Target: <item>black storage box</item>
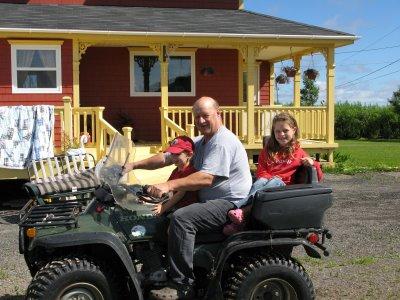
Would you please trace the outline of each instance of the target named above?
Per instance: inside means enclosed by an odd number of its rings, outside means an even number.
[[[325,211],[332,205],[332,189],[327,187],[307,185],[294,185],[282,188],[256,192],[253,202],[252,213],[252,218],[256,227],[264,229],[273,229],[278,230],[289,229],[312,228],[321,228]]]

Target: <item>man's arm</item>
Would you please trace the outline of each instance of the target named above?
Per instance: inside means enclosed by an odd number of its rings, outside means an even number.
[[[186,177],[168,181],[167,182],[154,185],[151,186],[148,191],[150,195],[157,197],[161,197],[162,195],[171,191],[194,191],[198,190],[202,188],[211,186],[213,182],[215,176],[201,171],[198,171]]]
[[[135,162],[125,164],[124,169],[124,174],[129,172],[134,169],[143,169],[152,170],[160,168],[166,166],[170,165],[172,162],[168,159],[166,159],[166,155],[163,153],[159,153],[149,158]]]

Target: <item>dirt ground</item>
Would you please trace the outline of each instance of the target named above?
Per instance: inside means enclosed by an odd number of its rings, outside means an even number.
[[[400,172],[390,173],[368,173],[351,176],[327,174],[323,184],[334,188],[335,201],[332,207],[327,212],[325,223],[326,227],[330,228],[333,236],[327,243],[331,251],[331,255],[320,260],[312,259],[306,256],[303,250],[298,249],[295,254],[305,266],[315,286],[318,299],[400,299]],[[0,299],[24,299],[23,295],[31,279],[23,258],[18,252],[18,232],[17,219],[18,211],[2,209],[0,213]]]

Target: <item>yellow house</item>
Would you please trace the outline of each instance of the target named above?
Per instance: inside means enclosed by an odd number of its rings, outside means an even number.
[[[125,134],[129,136],[133,126],[133,137],[141,142],[164,146],[176,135],[196,135],[191,110],[192,103],[202,95],[212,96],[220,102],[224,124],[241,139],[251,158],[261,149],[262,137],[269,134],[271,121],[276,113],[284,111],[293,114],[299,122],[302,146],[313,153],[328,153],[328,161],[333,163],[333,151],[337,146],[334,140],[335,66],[334,48],[351,44],[357,39],[354,35],[246,11],[241,0],[145,1],[133,0],[117,2],[100,0],[87,1],[81,0],[31,0],[24,4],[0,3],[0,99],[0,106],[11,105],[54,104],[57,112],[55,139],[57,148],[61,143],[61,132],[70,138],[78,137],[83,132],[89,132],[92,137],[91,145],[98,157],[104,152],[110,140],[109,136],[125,127]],[[301,57],[316,53],[322,53],[326,61],[326,104],[322,106],[300,107]],[[276,105],[274,64],[290,59],[295,69],[293,80],[293,106]]]

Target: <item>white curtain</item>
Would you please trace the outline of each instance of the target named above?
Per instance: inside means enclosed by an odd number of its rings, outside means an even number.
[[[43,67],[50,68],[55,68],[56,66],[56,54],[55,50],[37,50],[38,52],[38,54],[42,63]]]
[[[17,67],[22,68],[27,67],[31,67],[32,65],[33,60],[35,52],[35,50],[17,50]]]

